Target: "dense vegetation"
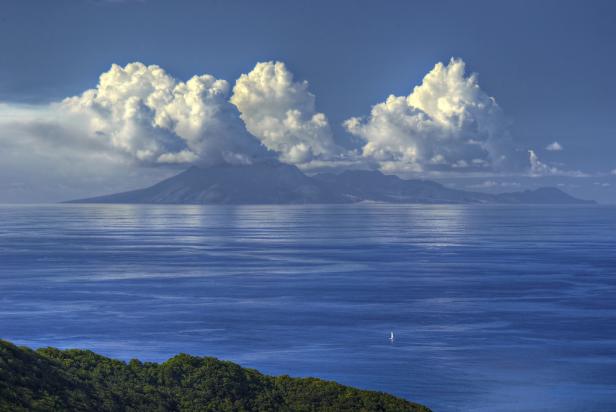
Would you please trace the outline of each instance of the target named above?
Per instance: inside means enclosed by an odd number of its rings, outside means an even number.
[[[285,376],[275,377],[266,376],[255,370],[243,368],[233,363],[206,357],[197,357],[180,354],[161,364],[145,363],[135,360],[126,363],[101,356],[90,351],[47,348],[35,351],[0,340],[0,411],[295,411],[429,411],[425,407],[387,394],[360,390],[317,379],[302,379]]]

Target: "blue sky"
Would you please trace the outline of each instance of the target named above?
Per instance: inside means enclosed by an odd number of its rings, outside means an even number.
[[[432,178],[462,188],[491,191],[505,191],[551,184],[574,194],[604,201],[616,201],[616,182],[610,171],[616,169],[616,128],[614,124],[616,85],[616,4],[609,1],[266,1],[69,1],[37,2],[8,0],[0,11],[0,49],[5,57],[0,62],[0,119],[20,118],[20,129],[0,139],[0,149],[11,155],[0,170],[1,201],[54,201],[66,196],[98,194],[148,183],[183,167],[183,163],[157,165],[149,162],[123,160],[114,173],[96,169],[81,151],[96,150],[96,145],[64,139],[61,115],[47,109],[56,102],[96,88],[101,74],[109,71],[113,63],[123,67],[132,62],[160,66],[170,78],[183,83],[195,75],[210,74],[229,83],[228,97],[232,96],[236,78],[253,72],[256,62],[284,61],[286,73],[292,74],[290,107],[300,109],[302,136],[290,136],[288,128],[280,132],[290,139],[283,147],[269,140],[263,117],[254,107],[225,107],[229,117],[241,117],[250,134],[291,163],[305,165],[309,158],[295,149],[304,147],[308,138],[320,139],[318,144],[307,142],[310,161],[323,167],[356,167],[376,167],[403,175]],[[371,107],[385,101],[390,94],[407,97],[439,61],[447,68],[452,56],[465,62],[465,79],[474,72],[483,95],[494,98],[501,112],[497,134],[506,135],[520,160],[514,168],[496,168],[493,153],[485,156],[492,162],[484,169],[432,167],[445,155],[450,165],[482,158],[455,145],[443,151],[433,143],[420,143],[420,160],[398,153],[382,155],[382,149],[400,141],[382,140],[383,118],[370,117]],[[174,154],[186,150],[201,160],[204,149],[192,147],[192,135],[173,146]],[[533,150],[542,166],[526,172],[527,150]],[[494,125],[494,118],[473,112],[472,122]],[[14,136],[39,148],[23,154]],[[354,117],[362,118],[361,128],[353,131],[343,123]],[[365,142],[376,144],[379,155],[366,155]],[[364,151],[360,161],[342,153],[346,150]],[[325,127],[311,117],[319,113],[327,117]],[[546,146],[557,141],[563,150],[546,150]],[[165,142],[181,132],[165,130]],[[409,111],[402,114],[404,122],[416,118]],[[459,132],[465,138],[475,129]],[[84,164],[69,160],[78,155]],[[437,133],[421,139],[439,139]],[[303,80],[310,83],[300,91]],[[35,171],[43,165],[46,173]],[[312,103],[306,93],[317,98]]]

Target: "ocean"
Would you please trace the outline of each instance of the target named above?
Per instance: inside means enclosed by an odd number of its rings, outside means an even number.
[[[386,204],[292,206],[0,205],[0,338],[32,347],[86,348],[114,358],[162,361],[177,353],[213,356],[276,375],[313,376],[363,388],[384,391],[423,403],[437,411],[616,411],[616,206],[390,205]]]

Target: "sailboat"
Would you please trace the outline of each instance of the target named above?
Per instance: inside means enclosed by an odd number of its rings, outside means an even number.
[[[392,342],[394,341],[394,334],[392,330],[390,333],[389,339],[391,343]]]

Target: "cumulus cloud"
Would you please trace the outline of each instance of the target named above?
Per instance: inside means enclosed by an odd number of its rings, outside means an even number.
[[[534,177],[547,176],[558,176],[581,177],[587,177],[588,175],[580,171],[562,170],[557,167],[549,165],[541,161],[537,155],[534,150],[529,150],[529,161],[530,165],[529,174]]]
[[[229,84],[208,74],[193,77],[186,82],[176,80],[161,68],[155,65],[147,66],[141,63],[132,63],[122,67],[114,64],[110,70],[101,75],[97,86],[77,96],[63,100],[55,108],[64,112],[66,120],[81,126],[88,138],[107,142],[112,147],[141,163],[178,163],[249,162],[251,157],[261,150],[260,145],[245,130],[234,107],[228,102]]]
[[[551,167],[544,163],[540,161],[537,155],[534,150],[529,150],[530,174],[534,176],[553,175],[558,173],[558,169],[554,167]]]
[[[315,96],[309,92],[307,81],[295,81],[292,74],[282,62],[265,62],[257,64],[251,72],[244,74],[236,81],[230,101],[238,108],[249,132],[255,136],[269,149],[278,153],[281,161],[299,165],[335,157],[340,150],[334,142],[331,129],[327,117],[322,113],[317,112],[315,106]]]
[[[549,151],[562,151],[563,149],[563,147],[559,142],[555,141],[547,145],[545,149]]]
[[[383,170],[394,172],[403,171],[488,171],[501,170],[511,164],[515,155],[507,129],[503,112],[494,99],[480,89],[476,75],[466,76],[465,63],[459,59],[451,59],[448,65],[439,63],[425,76],[421,85],[415,87],[408,96],[390,96],[384,101],[373,106],[370,115],[364,118],[354,117],[347,120],[344,124],[347,130],[365,141],[362,151],[364,157],[376,160]]]

